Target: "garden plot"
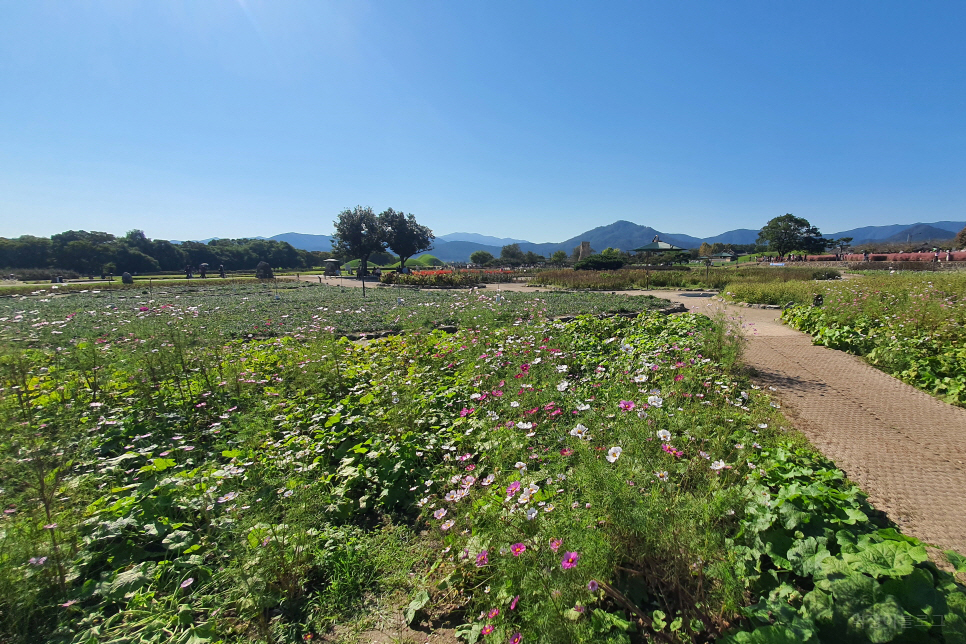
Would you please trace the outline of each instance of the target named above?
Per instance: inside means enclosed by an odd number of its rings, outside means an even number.
[[[512,316],[476,293],[445,301],[462,328],[454,334],[428,330],[420,320],[410,333],[360,345],[337,337],[335,326],[306,294],[232,294],[244,303],[223,314],[218,301],[112,302],[71,315],[60,301],[35,304],[5,326],[0,408],[6,432],[1,453],[4,516],[0,536],[0,629],[8,641],[120,642],[293,641],[338,637],[347,642],[385,615],[400,615],[418,630],[450,624],[464,641],[522,642],[764,641],[889,641],[900,637],[952,642],[964,630],[966,600],[953,578],[929,563],[923,545],[898,533],[865,503],[862,493],[791,430],[767,398],[739,376],[737,335],[699,315],[551,321],[588,301],[524,297]],[[394,298],[383,315],[402,315]]]

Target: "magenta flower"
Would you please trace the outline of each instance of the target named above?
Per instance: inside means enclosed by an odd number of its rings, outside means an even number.
[[[619,408],[624,411],[629,411],[633,410],[636,406],[633,401],[619,401]]]
[[[565,457],[570,455],[573,454],[573,450],[565,447],[566,448],[564,448],[560,450],[560,454]]]
[[[551,539],[549,544],[552,551],[556,552],[562,544],[562,540],[560,539]]]
[[[521,633],[517,632],[512,636],[510,640],[510,644],[519,644],[521,643],[523,638]]]
[[[521,487],[521,483],[518,481],[513,481],[507,488],[506,492],[508,497],[512,497]]]
[[[596,580],[592,580],[587,585],[588,589],[592,592],[597,592],[599,589],[599,584]]]
[[[488,564],[488,551],[483,549],[478,555],[476,559],[476,567],[482,567]]]
[[[498,608],[492,608],[488,613],[487,615],[488,619],[492,619],[496,618],[499,614],[499,612],[500,612]]]
[[[569,569],[574,568],[576,564],[580,557],[579,553],[573,552],[566,552],[564,558],[561,563],[562,569]]]
[[[193,584],[194,580],[195,579],[189,577],[179,585],[183,590]]]
[[[482,628],[481,633],[482,635],[486,636],[490,634],[494,631],[494,627],[491,625],[487,625]]]
[[[510,606],[510,610],[515,610],[515,609],[520,598],[520,596],[518,595],[514,597],[514,598],[511,602]]]
[[[514,556],[518,556],[527,550],[525,544],[521,543],[517,543],[510,546],[511,551]]]

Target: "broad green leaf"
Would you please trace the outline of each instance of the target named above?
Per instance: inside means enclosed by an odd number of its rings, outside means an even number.
[[[911,574],[916,563],[923,561],[926,556],[925,550],[920,546],[914,547],[906,542],[886,541],[870,544],[856,553],[849,553],[843,554],[843,559],[856,571],[865,573],[877,578],[883,576],[898,577]]]
[[[817,539],[812,536],[798,541],[788,550],[787,557],[795,573],[804,577],[810,577],[820,570],[822,561],[831,555],[825,546],[824,539]]]
[[[163,539],[162,543],[167,549],[178,550],[185,548],[192,542],[192,536],[190,532],[183,530],[175,530]]]

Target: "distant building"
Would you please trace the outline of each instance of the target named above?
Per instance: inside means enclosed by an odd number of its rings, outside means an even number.
[[[737,261],[738,257],[737,253],[731,252],[720,252],[712,255],[712,259],[716,259],[729,262],[733,261]]]

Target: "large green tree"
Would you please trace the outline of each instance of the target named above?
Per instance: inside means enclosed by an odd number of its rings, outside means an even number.
[[[385,230],[380,223],[379,218],[373,211],[371,207],[356,206],[356,208],[343,210],[334,223],[334,248],[337,253],[347,258],[360,259],[361,263],[359,273],[361,277],[367,274],[367,267],[369,256],[386,249]]]
[[[471,263],[483,266],[491,262],[495,259],[493,255],[487,251],[483,250],[478,250],[471,253],[469,258]]]
[[[772,219],[759,231],[758,243],[767,247],[768,252],[783,256],[790,251],[797,250],[815,253],[824,251],[827,241],[823,239],[817,227],[813,226],[804,218],[796,217],[790,213]]]
[[[384,239],[389,248],[399,256],[400,269],[405,268],[406,261],[415,254],[433,249],[432,244],[435,237],[431,229],[417,223],[413,214],[405,214],[389,208],[379,215],[379,221],[384,229]]]
[[[514,244],[504,245],[501,249],[500,259],[502,263],[512,266],[518,266],[524,263],[526,258],[518,243],[512,243]]]

